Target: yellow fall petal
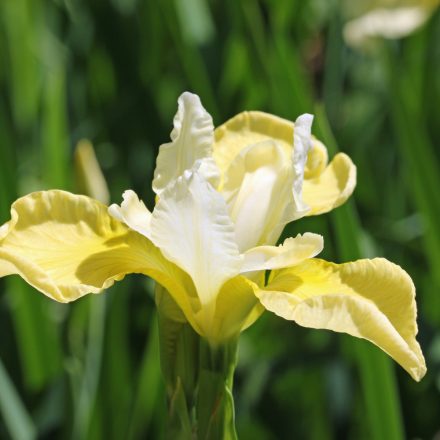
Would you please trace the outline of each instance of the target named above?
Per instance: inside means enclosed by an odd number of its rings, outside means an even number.
[[[348,156],[343,153],[338,153],[322,173],[309,179],[305,178],[303,185],[303,197],[304,201],[311,209],[306,215],[308,216],[322,214],[328,212],[344,203],[350,196],[353,192],[356,185],[356,167]]]
[[[263,289],[258,289],[254,286],[257,295],[265,308],[284,318],[306,327],[327,329],[366,339],[378,346],[392,357],[417,381],[421,379],[426,371],[425,363],[420,347],[415,338],[417,333],[415,294],[415,288],[409,275],[398,266],[382,258],[377,258],[372,260],[363,260],[339,265],[316,259],[309,260],[297,266],[274,272],[268,285]]]
[[[17,200],[11,207],[11,220],[7,224],[8,228],[7,233],[0,242],[0,276],[17,273],[36,288],[57,301],[66,302],[74,300],[89,292],[96,293],[112,284],[114,280],[122,278],[128,271],[127,267],[133,258],[130,254],[136,251],[137,237],[108,216],[106,206],[85,196],[77,196],[61,191],[36,192]],[[129,241],[135,247],[131,248],[124,241]],[[91,256],[101,256],[93,260]]]
[[[106,206],[85,196],[78,196],[67,192],[55,190],[34,193],[17,200],[11,207],[11,220],[0,228],[0,277],[17,273],[30,284],[51,298],[60,302],[69,302],[75,300],[88,293],[98,293],[124,277],[127,273],[141,273],[150,276],[169,290],[184,312],[190,317],[200,306],[192,282],[187,274],[164,258],[159,250],[146,238],[128,228],[108,215]]]

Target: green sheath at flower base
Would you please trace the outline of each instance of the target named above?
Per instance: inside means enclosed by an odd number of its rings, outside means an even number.
[[[34,193],[17,200],[11,208],[11,220],[0,228],[0,276],[17,274],[46,295],[60,302],[73,301],[88,293],[98,293],[130,273],[141,273],[152,278],[167,291],[186,321],[201,338],[199,349],[205,344],[209,349],[208,363],[200,361],[196,384],[210,382],[213,387],[200,406],[200,394],[195,393],[198,432],[209,435],[232,423],[219,424],[207,408],[215,395],[222,396],[222,416],[225,421],[233,411],[226,396],[230,396],[229,374],[234,368],[228,345],[266,310],[306,327],[327,329],[367,339],[390,355],[417,381],[426,373],[425,362],[417,340],[415,289],[410,277],[402,268],[383,259],[361,260],[339,265],[315,259],[323,248],[323,236],[306,232],[275,246],[286,224],[305,216],[323,214],[344,203],[353,192],[356,182],[356,169],[348,156],[339,152],[329,164],[325,146],[311,135],[312,115],[300,115],[294,123],[262,112],[243,112],[214,130],[212,119],[196,95],[185,92],[179,99],[170,142],[160,146],[153,184],[158,202],[151,212],[131,189],[123,193],[123,204],[107,207],[92,199],[60,191]],[[180,405],[193,403],[187,379],[180,376],[170,385]],[[159,313],[168,302],[159,301]],[[272,272],[266,285],[266,271]]]
[[[237,339],[233,339],[218,346],[213,347],[193,330],[168,292],[160,286],[156,286],[156,303],[158,307],[161,355],[161,365],[167,391],[169,414],[169,421],[166,434],[168,439],[180,439],[184,440],[190,438],[217,440],[236,439],[234,416],[234,405],[232,395],[233,374],[236,363]]]

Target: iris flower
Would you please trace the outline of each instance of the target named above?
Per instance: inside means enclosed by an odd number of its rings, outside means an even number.
[[[261,112],[243,112],[214,130],[212,119],[195,94],[183,93],[179,99],[170,142],[160,146],[153,183],[157,203],[151,213],[132,190],[124,191],[122,204],[107,207],[94,199],[57,190],[32,193],[17,200],[11,207],[11,220],[0,227],[0,276],[16,274],[47,296],[59,302],[70,302],[90,293],[98,294],[129,273],[140,273],[153,278],[173,301],[196,332],[214,347],[233,338],[250,325],[266,310],[305,327],[329,329],[369,340],[394,358],[415,379],[419,381],[426,371],[424,359],[417,340],[415,288],[408,274],[398,266],[382,258],[337,264],[314,258],[323,250],[323,236],[306,232],[276,245],[285,225],[302,217],[325,213],[340,205],[351,195],[356,183],[356,169],[349,157],[341,152],[329,163],[325,146],[311,135],[312,115],[299,116],[295,123]]]
[[[372,0],[361,2],[346,2],[344,6],[348,13],[351,10],[353,16],[351,20],[346,23],[343,31],[346,42],[354,47],[366,47],[375,38],[399,39],[409,35],[425,24],[439,6],[440,0]]]

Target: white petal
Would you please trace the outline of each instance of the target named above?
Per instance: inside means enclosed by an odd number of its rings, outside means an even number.
[[[224,282],[238,274],[242,261],[235,242],[233,224],[228,214],[226,203],[219,193],[195,171],[186,173],[163,191],[153,213],[151,224],[152,240],[161,250],[165,257],[176,264],[188,273],[193,280],[203,307],[212,311],[215,304],[216,296]]]
[[[214,138],[214,129],[212,118],[202,105],[198,96],[185,91],[178,99],[178,110],[173,120],[174,127],[170,135],[171,141],[160,146],[153,182],[153,189],[158,195],[172,182],[184,174],[184,170],[191,170],[196,160],[202,160],[203,164],[201,169],[204,177],[215,186],[219,179],[219,172],[212,155],[212,150]]]
[[[296,119],[294,127],[294,141],[292,157],[294,178],[293,185],[293,193],[295,205],[295,211],[293,214],[294,219],[302,217],[306,214],[309,208],[304,202],[302,196],[302,189],[304,178],[305,167],[307,160],[308,153],[312,147],[311,128],[313,120],[313,116],[309,114],[303,114]]]
[[[7,235],[9,228],[9,223],[4,223],[0,228],[0,240],[5,236]]]
[[[323,248],[323,236],[311,233],[306,233],[302,235],[298,234],[295,238],[287,238],[284,243],[278,246],[261,246],[251,249],[244,254],[245,259],[241,271],[242,272],[279,269],[293,266],[307,259],[312,258],[319,254]]]
[[[354,19],[346,24],[343,31],[346,41],[353,46],[362,46],[369,38],[376,37],[381,37],[393,39],[401,38],[409,34],[422,25],[430,15],[430,11],[422,6],[416,6],[412,7],[382,8],[375,9],[358,18]]]
[[[121,205],[113,204],[108,208],[109,214],[114,218],[124,223],[133,230],[136,231],[150,239],[151,239],[150,225],[151,219],[151,214],[142,201],[141,202],[135,192],[131,190],[126,190],[123,194],[123,201]]]
[[[276,141],[268,140],[250,146],[241,151],[232,162],[225,175],[225,182],[222,193],[228,203],[230,215],[235,225],[236,241],[241,252],[245,251],[260,244],[275,244],[284,226],[289,220],[285,218],[285,214],[293,208],[288,205],[292,203],[292,171],[290,161],[287,161],[282,149]]]

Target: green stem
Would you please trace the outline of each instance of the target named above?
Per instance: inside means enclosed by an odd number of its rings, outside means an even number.
[[[161,359],[161,368],[166,385],[168,401],[168,423],[166,439],[175,440],[236,440],[234,409],[234,405],[232,393],[233,379],[237,355],[237,338],[218,345],[214,346],[195,332],[178,311],[177,306],[167,291],[158,285],[156,291],[156,301],[158,308],[159,335]]]
[[[236,364],[237,354],[237,339],[232,340],[220,346],[214,347],[210,346],[205,340],[200,339],[200,358],[197,401],[196,410],[198,426],[198,439],[229,440],[236,439],[234,409],[234,403],[232,394],[233,380],[233,376]]]

